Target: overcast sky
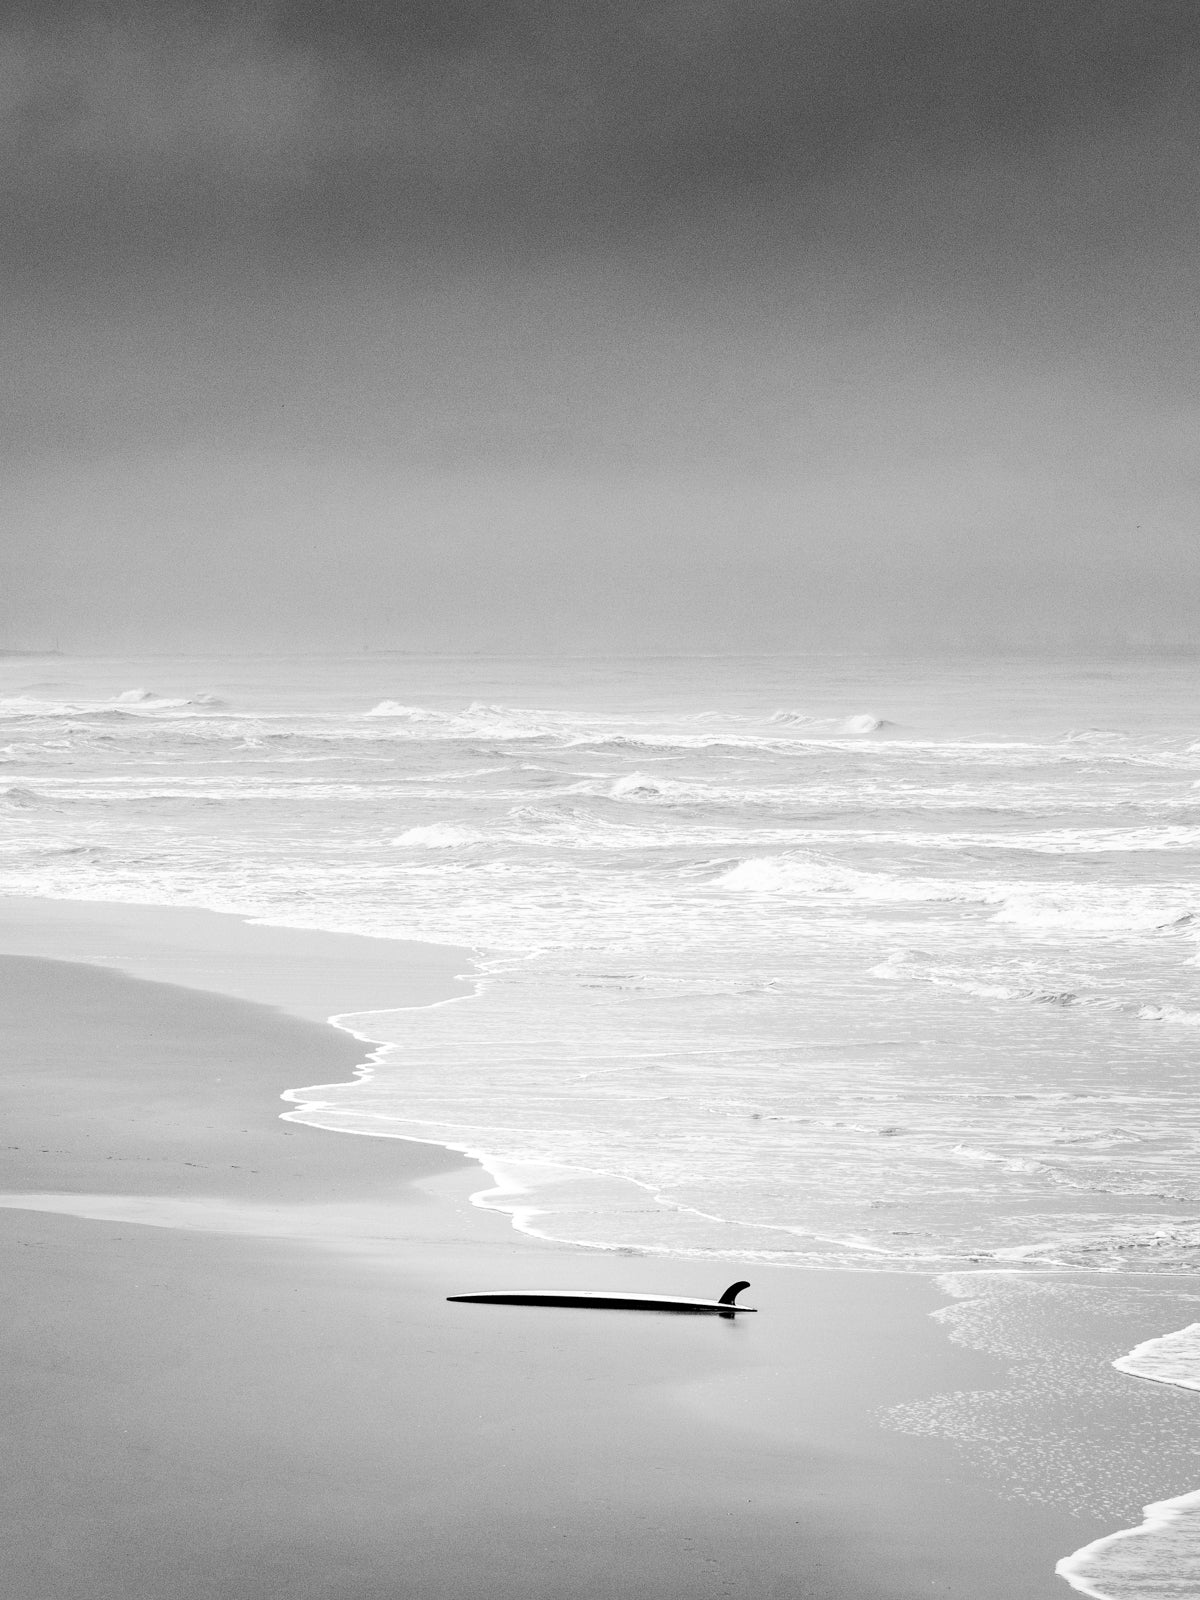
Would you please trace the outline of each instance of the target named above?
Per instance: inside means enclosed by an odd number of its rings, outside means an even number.
[[[1193,641],[1200,587],[1197,366],[1200,4],[1189,0],[286,0],[273,4],[9,4],[0,33],[5,165],[1,646],[61,639],[64,647],[796,648],[837,644],[1166,645]]]

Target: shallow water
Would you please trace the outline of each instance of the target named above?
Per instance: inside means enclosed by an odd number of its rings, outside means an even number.
[[[828,1261],[946,1266],[986,1261],[1176,1269],[1200,1255],[1193,1057],[1200,1035],[1200,753],[1190,664],[864,663],[795,659],[539,662],[364,657],[305,661],[6,661],[0,712],[4,884],[10,891],[214,906],[284,923],[474,944],[488,978],[470,1005],[346,1020],[387,1045],[370,1083],[314,1096],[307,1116],[332,1126],[437,1137],[485,1154],[527,1227],[582,1242]]]

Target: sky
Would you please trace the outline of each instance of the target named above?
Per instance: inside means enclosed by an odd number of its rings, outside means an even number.
[[[0,23],[0,110],[4,130],[3,349],[0,431],[0,648],[191,649],[1184,649],[1196,646],[1200,598],[1197,365],[1200,243],[1200,7],[1192,0],[304,0],[135,4],[9,0]]]

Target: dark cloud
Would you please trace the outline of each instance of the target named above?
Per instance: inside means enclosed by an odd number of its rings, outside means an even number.
[[[147,5],[9,1],[0,28],[7,308],[1,489],[14,617],[135,638],[235,638],[267,627],[259,597],[273,597],[275,636],[347,635],[367,618],[380,641],[603,635],[791,644],[794,625],[875,637],[1036,638],[1087,633],[1177,639],[1197,601],[1195,429],[1200,9],[1193,0],[504,0]]]
[[[201,249],[350,254],[372,243],[438,251],[506,238],[520,250],[596,245],[765,193],[773,206],[817,205],[866,169],[903,185],[925,170],[1004,166],[1072,192],[1078,149],[1141,131],[1148,171],[1196,131],[1200,12],[1193,3],[1098,0],[722,0],[618,0],[577,7],[549,1],[348,4],[40,8],[10,14],[3,50],[11,202],[25,226],[28,263]]]

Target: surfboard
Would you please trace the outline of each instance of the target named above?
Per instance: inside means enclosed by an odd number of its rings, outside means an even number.
[[[582,1308],[640,1310],[686,1314],[706,1314],[730,1317],[758,1309],[734,1304],[736,1295],[749,1286],[748,1280],[731,1284],[719,1299],[711,1299],[601,1291],[559,1290],[521,1290],[483,1291],[451,1295],[446,1298],[454,1302]]]

